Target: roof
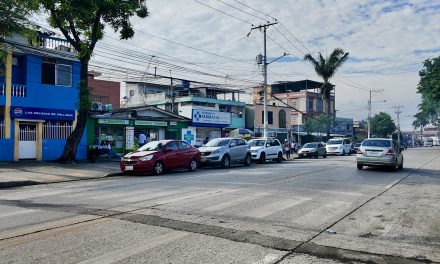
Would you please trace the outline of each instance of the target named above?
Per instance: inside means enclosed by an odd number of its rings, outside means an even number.
[[[170,112],[159,108],[155,106],[135,106],[133,107],[121,108],[115,111],[113,114],[131,112],[131,111],[142,110],[152,110],[157,111],[170,116],[174,117],[175,119],[182,120],[190,120],[189,118]],[[153,117],[139,116],[135,118],[140,120],[144,119],[148,119],[150,120],[155,117]]]
[[[323,83],[306,79],[307,80],[295,81],[289,81],[277,82],[271,85],[272,91],[274,93],[284,93],[288,91],[289,90],[293,92],[298,92],[303,90],[312,89],[320,89]]]

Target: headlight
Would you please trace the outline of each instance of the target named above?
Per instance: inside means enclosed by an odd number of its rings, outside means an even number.
[[[222,149],[220,148],[215,150],[210,154],[216,154],[220,153]]]
[[[152,159],[153,157],[153,155],[150,155],[146,156],[139,158],[140,161],[148,161]]]

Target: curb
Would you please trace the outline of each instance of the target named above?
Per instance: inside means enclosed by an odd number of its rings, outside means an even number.
[[[34,185],[46,184],[43,182],[41,182],[29,180],[27,181],[16,181],[4,182],[0,182],[0,189],[4,189],[11,188],[27,186]]]

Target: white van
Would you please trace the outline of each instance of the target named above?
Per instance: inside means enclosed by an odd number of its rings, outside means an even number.
[[[345,154],[351,155],[351,144],[348,138],[334,138],[329,140],[328,141],[326,145],[326,154],[329,155],[347,155]]]

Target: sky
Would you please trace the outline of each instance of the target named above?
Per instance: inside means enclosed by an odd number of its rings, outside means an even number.
[[[97,65],[102,61],[151,74],[155,69],[158,74],[185,79],[205,81],[250,91],[250,87],[263,81],[263,77],[255,59],[256,55],[263,53],[263,33],[257,30],[251,32],[251,28],[277,19],[278,24],[269,27],[267,31],[267,44],[268,60],[276,59],[286,53],[290,54],[270,64],[268,75],[269,83],[280,81],[295,81],[307,79],[321,81],[310,64],[303,60],[304,55],[310,52],[315,58],[320,51],[325,57],[336,47],[350,53],[348,60],[330,81],[336,85],[336,102],[337,116],[361,120],[367,118],[369,93],[372,89],[372,115],[381,111],[388,112],[397,123],[395,106],[401,106],[401,130],[412,130],[413,115],[417,112],[420,96],[417,92],[418,72],[423,68],[423,60],[440,56],[440,0],[425,0],[391,1],[373,0],[369,1],[355,0],[155,0],[148,0],[147,4],[150,14],[146,19],[132,19],[135,30],[135,37],[127,41],[118,41],[118,35],[108,29],[103,41],[98,45],[93,59]],[[199,73],[184,71],[174,65],[198,71]],[[102,77],[111,77],[110,71]],[[141,75],[148,80],[148,75]]]

